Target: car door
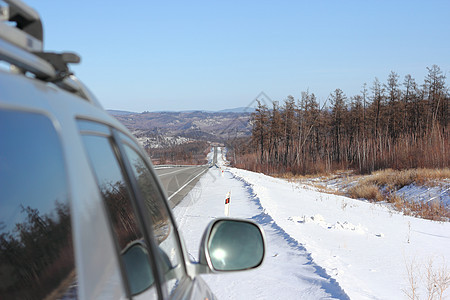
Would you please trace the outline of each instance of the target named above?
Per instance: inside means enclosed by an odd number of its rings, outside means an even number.
[[[78,295],[78,271],[76,267],[72,228],[73,215],[70,206],[70,195],[64,151],[56,127],[57,121],[42,111],[5,109],[0,106],[0,299],[76,299]]]
[[[120,146],[128,163],[139,191],[145,204],[145,212],[144,219],[150,219],[154,239],[158,250],[156,254],[159,255],[158,261],[162,262],[162,270],[163,280],[166,286],[167,291],[171,299],[206,299],[213,300],[215,297],[207,285],[202,279],[197,277],[192,280],[186,273],[186,265],[183,257],[181,240],[172,215],[170,208],[160,184],[158,184],[157,176],[137,146],[129,137],[124,134],[119,132]]]
[[[137,299],[176,298],[190,295],[193,281],[187,276],[185,263],[183,258],[181,245],[177,230],[160,185],[149,163],[136,144],[128,135],[110,126],[96,122],[79,119],[78,125],[93,172],[96,176],[99,189],[103,197],[105,209],[109,217],[111,228],[111,232],[114,236],[117,255],[122,272],[122,277],[128,296]]]

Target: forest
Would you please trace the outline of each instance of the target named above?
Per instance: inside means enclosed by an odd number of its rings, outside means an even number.
[[[228,146],[231,150],[229,156],[234,166],[268,174],[281,174],[290,173],[294,175],[317,174],[350,169],[360,174],[367,174],[380,169],[390,168],[399,170],[413,168],[444,168],[450,166],[449,139],[449,102],[450,96],[445,75],[438,65],[429,66],[423,84],[418,83],[409,73],[402,79],[394,70],[389,74],[384,84],[376,78],[370,86],[363,84],[359,95],[347,96],[340,88],[331,93],[324,103],[320,104],[314,93],[302,92],[300,99],[295,100],[293,96],[289,96],[281,102],[275,101],[269,104],[259,102],[251,120],[253,126],[251,139],[238,139],[228,142]]]
[[[207,163],[206,155],[209,151],[209,146],[208,142],[204,141],[192,141],[183,144],[173,145],[169,147],[153,148],[145,148],[153,164],[157,165],[166,164],[197,164],[199,165]]]

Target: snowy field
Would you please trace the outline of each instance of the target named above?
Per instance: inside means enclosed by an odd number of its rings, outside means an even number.
[[[265,231],[267,242],[266,258],[262,266],[256,270],[216,275],[202,276],[219,299],[407,299],[406,293],[411,291],[410,278],[414,277],[420,299],[427,299],[427,269],[437,274],[445,265],[450,273],[450,223],[435,222],[401,215],[385,206],[319,192],[307,186],[244,170],[226,167],[220,152],[218,156],[220,169],[214,167],[200,179],[196,186],[174,210],[178,225],[181,230],[192,259],[197,260],[201,236],[208,223],[215,218],[224,216],[224,202],[227,193],[231,191],[230,217],[251,219],[261,224]],[[444,293],[444,299],[450,298],[450,288]],[[409,277],[407,268],[413,271]]]
[[[421,185],[417,185],[413,183],[405,186],[395,192],[395,194],[401,197],[407,201],[423,202],[425,203],[437,200],[445,206],[450,207],[450,177],[431,184]],[[346,171],[330,176],[324,176],[302,179],[295,179],[291,181],[296,181],[301,184],[305,184],[315,188],[317,190],[321,190],[333,192],[347,193],[349,189],[357,184],[359,180],[360,180],[371,175],[361,176],[352,176],[350,172]]]

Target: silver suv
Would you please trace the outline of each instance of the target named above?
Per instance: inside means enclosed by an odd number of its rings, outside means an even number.
[[[67,64],[79,62],[79,57],[72,53],[52,53],[43,51],[43,32],[39,15],[31,8],[19,1],[5,0],[0,4],[0,299],[115,299],[120,298],[151,299],[211,299],[215,298],[198,274],[235,271],[255,268],[262,263],[265,251],[263,234],[260,226],[248,220],[216,219],[206,229],[201,244],[198,262],[191,261],[179,233],[168,205],[167,198],[148,158],[127,129],[105,112],[92,94],[70,71]]]

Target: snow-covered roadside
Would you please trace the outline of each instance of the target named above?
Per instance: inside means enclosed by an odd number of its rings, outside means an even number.
[[[260,268],[250,271],[202,276],[219,299],[349,299],[337,282],[328,275],[325,270],[313,261],[309,252],[296,240],[291,237],[280,227],[273,220],[269,215],[265,214],[253,192],[251,187],[243,181],[237,179],[229,172],[223,172],[216,168],[211,168],[209,172],[203,176],[195,187],[174,210],[175,217],[186,243],[189,252],[194,260],[198,260],[198,251],[202,234],[208,223],[215,218],[224,216],[224,203],[226,194],[231,191],[231,204],[230,217],[252,219],[262,225],[265,231],[267,243],[266,256],[264,263]]]
[[[264,209],[287,234],[296,240],[302,242],[317,263],[326,269],[327,273],[337,280],[347,294],[353,299],[397,299],[406,298],[403,289],[408,289],[407,266],[414,264],[418,284],[423,287],[420,277],[429,261],[433,260],[437,267],[446,261],[447,267],[450,261],[450,223],[440,223],[401,215],[384,206],[311,190],[304,186],[291,183],[285,180],[239,169],[229,169],[236,177],[252,186]],[[425,296],[426,292],[423,288],[420,293]]]
[[[251,218],[262,224],[266,232],[268,249],[265,262],[261,268],[247,272],[204,276],[206,280],[218,297],[224,299],[304,299],[335,298],[344,299],[348,296],[352,299],[405,299],[404,289],[409,289],[406,268],[412,264],[420,290],[421,299],[427,295],[423,282],[425,278],[419,276],[431,258],[437,268],[445,261],[450,266],[450,223],[441,223],[404,216],[385,206],[319,192],[306,186],[252,172],[222,166],[225,172],[212,168],[175,210],[177,221],[193,257],[198,258],[198,248],[203,230],[212,219],[223,215],[225,194],[231,189],[231,217]],[[219,154],[219,166],[224,164]]]
[[[445,206],[450,207],[450,179],[448,178],[435,182],[429,183],[424,185],[420,185],[413,183],[405,186],[394,192],[397,196],[411,202],[422,202],[427,203],[437,200]],[[342,171],[330,176],[323,176],[301,179],[292,180],[302,184],[307,185],[316,190],[321,191],[342,194],[347,194],[350,188],[354,187],[359,182],[365,178],[372,176],[370,175],[352,175],[350,171]]]

